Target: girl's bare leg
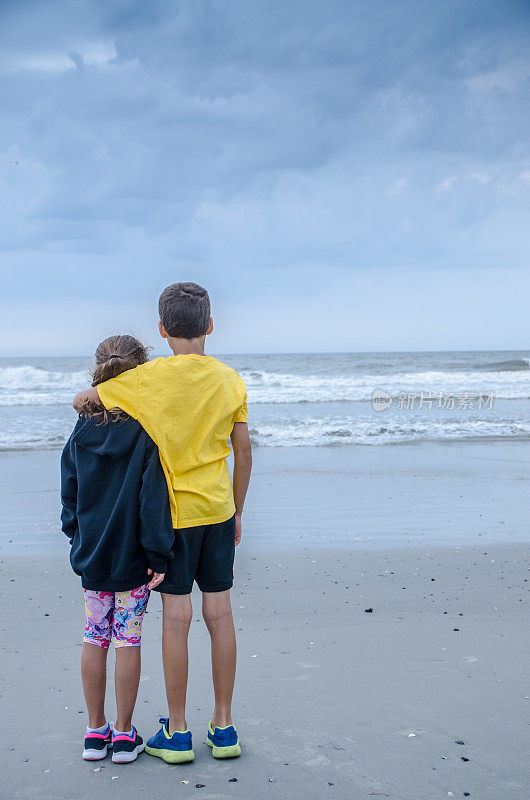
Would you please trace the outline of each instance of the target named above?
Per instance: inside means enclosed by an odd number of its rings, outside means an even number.
[[[90,728],[98,728],[106,724],[105,707],[106,677],[107,649],[84,641],[82,650],[81,667],[83,690],[88,713]]]
[[[115,725],[115,729],[122,732],[129,732],[132,727],[132,718],[137,696],[141,671],[141,648],[137,646],[122,646],[116,648],[115,681],[115,688],[117,708],[117,719]]]

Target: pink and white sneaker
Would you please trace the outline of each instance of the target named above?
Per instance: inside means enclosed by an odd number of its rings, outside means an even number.
[[[125,733],[117,731],[113,728],[112,735],[112,742],[113,750],[112,761],[115,763],[129,763],[137,759],[138,754],[142,752],[145,746],[142,739],[138,734],[133,725],[131,733]]]
[[[102,731],[88,728],[84,740],[83,759],[91,761],[102,760],[107,756],[108,748],[112,747],[112,734],[110,725],[107,723],[106,729]]]

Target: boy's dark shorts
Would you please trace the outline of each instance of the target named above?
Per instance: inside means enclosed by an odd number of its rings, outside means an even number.
[[[202,592],[220,592],[230,589],[233,584],[233,569],[235,550],[235,516],[221,523],[185,528],[175,529],[174,558],[169,561],[165,578],[155,589],[161,593],[176,594],[190,594],[195,579]]]

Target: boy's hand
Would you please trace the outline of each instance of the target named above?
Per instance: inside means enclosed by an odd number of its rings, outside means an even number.
[[[241,517],[251,472],[252,462],[251,444],[248,429],[247,423],[240,422],[236,422],[231,433],[231,439],[234,456],[233,485],[233,492],[235,507],[235,544],[236,546],[241,542],[242,530]]]
[[[153,590],[157,586],[163,581],[165,577],[165,573],[158,573],[148,568],[147,571],[148,575],[153,576],[151,580],[147,585],[148,590]]]
[[[242,527],[241,516],[236,514],[235,517],[235,547],[240,543],[242,535]]]
[[[96,387],[92,387],[76,394],[73,403],[74,409],[78,412],[80,411],[85,401],[89,400],[95,403],[101,403],[99,395]]]

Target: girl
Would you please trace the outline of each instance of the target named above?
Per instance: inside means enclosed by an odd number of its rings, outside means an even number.
[[[74,572],[80,576],[84,592],[86,619],[81,665],[83,688],[89,719],[82,758],[93,761],[105,758],[108,747],[113,747],[112,761],[119,763],[134,761],[145,746],[131,722],[138,690],[141,666],[140,648],[142,623],[150,591],[163,580],[174,539],[166,480],[159,459],[158,449],[137,421],[118,409],[110,411],[89,402],[83,406],[77,423],[64,449],[61,460],[62,529],[71,542],[70,560]],[[93,387],[147,361],[147,350],[136,338],[125,335],[106,338],[96,349]],[[106,665],[108,648],[112,639],[116,649],[115,684],[117,711],[116,725],[111,729],[105,715]]]

